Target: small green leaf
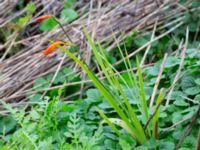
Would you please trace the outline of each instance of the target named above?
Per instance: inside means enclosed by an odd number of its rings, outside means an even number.
[[[30,117],[35,120],[39,119],[40,118],[40,114],[35,110],[32,110],[30,113]]]
[[[30,13],[31,13],[35,12],[36,8],[36,6],[33,2],[29,2],[31,3],[28,3],[27,7],[26,5],[26,10]]]
[[[19,25],[22,27],[27,24],[31,17],[30,15],[26,15],[26,16],[19,18],[19,19],[17,23]]]
[[[87,98],[88,96],[87,100],[91,102],[100,102],[101,100],[102,95],[100,93],[97,89],[90,89],[86,92]]]
[[[115,142],[109,139],[106,139],[104,143],[104,144],[106,148],[106,149],[111,150],[116,150],[117,148],[117,146]]]
[[[120,139],[119,142],[119,143],[122,148],[122,150],[131,150],[131,148],[130,144],[125,141],[124,139]]]
[[[172,57],[168,57],[166,61],[165,68],[171,68],[172,67],[180,64],[180,59],[178,58]]]
[[[195,80],[194,77],[190,76],[184,76],[181,81],[181,87],[183,91],[184,91],[189,88],[192,87],[196,86]]]
[[[63,10],[62,10],[60,18],[65,21],[70,22],[74,20],[78,17],[78,15],[75,10],[68,8]]]
[[[182,127],[180,126],[178,126],[174,132],[172,134],[173,138],[177,140],[180,139],[184,131]]]
[[[64,6],[65,8],[69,8],[72,7],[76,0],[64,0]]]
[[[63,68],[62,72],[65,74],[70,74],[70,75],[74,73],[72,69],[70,68]]]
[[[152,150],[157,148],[159,142],[154,138],[150,138],[152,139],[149,139],[145,145],[146,147],[147,145],[148,149],[152,149]]]
[[[13,117],[9,116],[6,117],[5,115],[4,117],[0,117],[0,133],[7,133],[13,129],[14,129],[17,123],[16,122]]]
[[[146,69],[148,75],[155,76],[157,76],[159,73],[159,66],[155,65],[155,66],[150,67]]]
[[[194,100],[200,102],[200,94],[199,94],[195,96]]]
[[[52,142],[52,137],[48,137],[47,139],[43,141],[39,141],[39,149],[46,150],[52,150],[53,148],[52,147],[53,143],[52,145],[53,140]]]
[[[124,134],[120,136],[119,139],[119,143],[123,150],[127,150],[135,147],[137,143],[136,142],[129,134]]]
[[[66,80],[66,76],[63,72],[59,71],[53,83],[55,84],[64,83]]]
[[[136,41],[134,41],[137,46],[142,46],[148,42],[150,38],[151,37],[147,36],[145,37],[141,37],[134,40]]]
[[[105,132],[107,133],[104,133],[104,136],[108,139],[117,140],[117,138],[115,134],[109,132]]]
[[[70,138],[74,136],[69,132],[65,132],[64,135],[68,138]]]
[[[103,102],[97,106],[103,110],[107,109],[111,109],[113,107],[110,105],[109,104],[106,100],[103,100]]]
[[[29,100],[32,102],[37,102],[41,101],[41,99],[43,95],[38,93],[38,94],[31,95],[29,96]]]
[[[39,28],[41,31],[47,31],[51,30],[58,24],[54,19],[50,18],[45,20],[41,23],[41,24]]]
[[[195,83],[198,85],[200,85],[200,78],[199,78],[195,80]]]
[[[195,149],[196,143],[196,137],[195,137],[191,135],[192,136],[187,136],[184,140],[182,144],[183,147],[187,147],[193,149]],[[197,131],[198,133],[198,130]]]
[[[188,95],[195,95],[199,93],[200,93],[200,88],[196,86],[197,87],[192,87],[185,90],[185,93]]]
[[[34,81],[33,89],[36,90],[41,90],[48,87],[48,83],[46,79],[42,77],[39,78]]]
[[[178,99],[173,103],[177,106],[188,106],[190,104],[186,103],[183,99]]]
[[[135,148],[133,149],[135,150],[148,150],[148,147],[144,146],[139,146]]]
[[[183,118],[180,112],[174,112],[172,116],[172,121],[173,123],[177,123],[179,121]]]
[[[167,141],[163,141],[160,145],[159,149],[162,150],[173,150],[175,148],[175,144],[173,142]]]
[[[186,97],[186,94],[181,91],[173,91],[171,98],[171,100],[175,100],[182,99],[183,96]]]

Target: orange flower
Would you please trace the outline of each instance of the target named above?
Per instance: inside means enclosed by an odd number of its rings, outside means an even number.
[[[44,15],[42,16],[41,16],[35,19],[35,22],[41,22],[46,19],[51,18],[53,17],[50,15]]]
[[[52,44],[47,48],[43,51],[43,53],[46,57],[47,56],[51,53],[60,45],[66,44],[66,43],[61,41],[57,41]]]

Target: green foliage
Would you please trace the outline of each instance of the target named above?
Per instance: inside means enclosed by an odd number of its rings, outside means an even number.
[[[63,0],[64,6],[66,8],[72,8],[74,4],[77,0]]]
[[[41,31],[47,31],[51,30],[57,25],[59,24],[54,20],[56,19],[50,18],[48,19],[47,19],[43,21],[42,22],[39,28]]]
[[[68,131],[63,134],[68,138],[66,139],[70,139],[71,141],[70,149],[83,149],[92,150],[99,149],[99,145],[98,144],[102,137],[102,129],[101,127],[95,132],[93,137],[90,137],[87,135],[89,131],[91,130],[87,128],[83,122],[82,123],[80,119],[75,113],[70,116],[67,126],[68,127]]]
[[[32,14],[35,12],[36,8],[35,4],[32,2],[28,3],[28,4],[25,9],[26,9],[26,15],[18,19],[16,24],[22,27],[26,27],[25,26],[32,17]]]
[[[65,24],[65,22],[69,23],[75,20],[76,18],[77,20],[78,15],[76,11],[73,8],[73,4],[76,2],[73,0],[64,0],[63,5],[64,3],[64,7],[60,14],[59,18],[57,19],[63,23],[64,22]],[[51,18],[47,19],[41,22],[41,24],[39,28],[42,31],[47,31],[51,30],[58,25],[58,22],[54,19],[56,18]]]
[[[65,21],[67,22],[71,22],[77,18],[78,16],[78,15],[75,10],[74,10],[70,8],[66,8],[68,9],[64,9],[62,10],[60,18]]]
[[[6,145],[3,145],[8,149],[30,149],[28,150],[37,149],[71,149],[69,150],[78,149],[86,149],[90,150],[94,149],[99,149],[100,142],[103,137],[102,131],[102,127],[96,128],[92,128],[88,126],[88,124],[75,113],[71,113],[74,109],[70,106],[60,101],[58,97],[54,99],[49,101],[44,101],[36,105],[32,106],[30,110],[27,114],[22,113],[18,110],[14,109],[8,104],[4,104],[12,113],[15,118],[13,119],[17,120],[18,125],[17,130],[11,135],[5,133],[10,132],[10,126],[13,128],[13,123],[16,128],[16,123],[7,120],[7,123],[11,124],[8,129],[4,133],[3,137]],[[6,122],[1,121],[1,124]]]
[[[28,5],[26,7],[27,12],[30,13],[34,13],[36,9],[36,7],[34,3],[32,2],[28,3]]]
[[[136,142],[131,136],[127,134],[123,134],[123,135],[119,137],[119,143],[122,148],[122,150],[130,150],[136,146]]]
[[[193,87],[199,87],[199,66],[198,61],[200,57],[197,55],[192,56],[193,51],[187,50],[187,55],[184,63],[182,76],[178,82],[172,95],[169,106],[167,109],[161,104],[158,117],[156,115],[150,124],[150,128],[156,129],[156,124],[158,121],[159,140],[152,138],[147,139],[145,143],[140,147],[137,142],[128,131],[121,120],[116,120],[118,116],[116,111],[113,108],[106,100],[103,94],[97,89],[91,88],[86,91],[86,96],[83,100],[80,99],[70,104],[60,101],[60,95],[64,95],[64,89],[59,89],[51,95],[51,91],[47,93],[49,100],[38,100],[39,98],[35,97],[37,104],[32,104],[25,114],[25,109],[15,109],[10,106],[12,105],[4,105],[4,107],[11,112],[11,115],[6,118],[2,116],[0,120],[0,126],[1,130],[0,137],[3,139],[0,143],[0,147],[7,149],[68,149],[72,150],[79,149],[111,149],[109,150],[118,149],[153,149],[158,148],[162,150],[169,149],[173,149],[181,137],[191,119],[180,124],[177,127],[163,133],[164,129],[184,119],[191,118],[193,114],[197,111],[199,103],[200,103],[199,94],[193,95],[185,91]],[[135,89],[132,86],[134,81],[130,77],[131,74],[125,73],[118,79],[127,97],[139,118],[142,123],[144,120],[137,106],[139,104],[132,95]],[[161,61],[159,61],[154,65],[140,71],[142,72],[145,77],[143,81],[147,103],[149,101],[152,90],[154,85],[156,76],[149,71],[153,68],[160,65]],[[166,66],[165,65],[163,76],[166,78],[161,78],[161,86],[170,87],[173,81],[167,79],[174,78],[178,64],[174,65],[169,63],[172,59],[174,63],[181,58],[174,57],[170,57]],[[54,85],[60,85],[72,82],[79,78],[71,69],[63,68],[55,79]],[[196,135],[200,121],[198,121],[195,125],[190,135],[186,138],[181,146],[181,149],[190,149],[195,147]],[[33,90],[41,90],[47,87],[47,82],[50,82],[53,78],[54,74],[51,74],[46,77],[40,78],[34,81]],[[119,136],[108,126],[106,124],[102,124],[100,115],[96,111],[97,106],[107,117],[107,124],[109,120],[120,134]],[[109,85],[108,82],[104,82],[106,88],[113,92],[115,90],[112,85]],[[155,106],[147,111],[150,117],[155,111]],[[129,83],[129,87],[125,86],[124,80]],[[191,102],[184,98],[189,98],[193,101]],[[161,101],[157,100],[157,106]]]
[[[131,115],[130,117],[132,117],[131,119],[133,120],[135,124],[131,124],[128,119],[125,112],[122,112],[127,110],[123,110],[123,106],[122,109],[118,105],[114,95],[105,87],[101,81],[96,78],[93,74],[80,60],[67,50],[61,47],[60,48],[70,57],[77,63],[79,64],[81,68],[85,71],[92,80],[96,87],[97,87],[107,100],[110,105],[112,105],[112,106],[125,123],[126,124],[122,127],[127,126],[126,129],[130,133],[131,133],[133,137],[137,139],[140,143],[144,143],[146,139],[144,132],[139,121],[131,107],[119,84],[116,78],[115,79],[113,75],[113,79],[108,75],[108,71],[111,74],[113,74],[113,70],[111,68],[105,69],[105,68],[110,66],[106,63],[108,63],[105,57],[104,57],[105,61],[105,66],[104,67],[103,60],[101,60],[100,56],[97,51],[97,50],[86,31],[85,32],[85,33],[88,39],[96,58],[108,80],[109,80],[111,85],[116,86],[121,93],[124,98],[124,102],[128,110]],[[116,132],[118,133],[117,129],[113,123],[104,115],[102,111],[98,110],[100,111],[98,111],[101,115]],[[104,56],[106,56],[105,55],[102,50],[101,53]]]
[[[51,82],[52,84],[52,86],[57,86],[65,84],[69,84],[73,82],[80,81],[80,79],[79,75],[75,74],[72,69],[68,68],[62,68],[54,78],[54,74],[49,74],[48,76],[44,77],[40,77],[35,80],[33,86],[32,90],[28,96],[31,102],[37,102],[41,101],[44,97],[45,96],[47,97],[45,98],[58,96],[59,92],[59,88],[50,90],[44,95],[43,96],[44,90],[44,89],[48,89],[50,85]],[[63,96],[67,96],[74,93],[75,92],[79,89],[80,89],[80,86],[78,85],[73,85],[71,86],[66,86],[63,88],[64,92],[63,91]],[[31,94],[36,91],[38,92],[35,94]]]
[[[118,135],[121,135],[120,130],[115,126],[117,125],[124,129],[125,130],[134,138],[141,144],[144,144],[146,141],[146,137],[145,132],[131,104],[128,100],[118,79],[114,74],[114,70],[115,71],[109,63],[104,52],[100,46],[98,44],[100,52],[99,54],[98,51],[96,47],[92,41],[90,37],[86,31],[84,31],[87,38],[92,49],[96,59],[107,79],[112,90],[110,92],[109,90],[89,69],[85,64],[69,51],[63,48],[64,47],[58,47],[63,51],[77,63],[87,74],[92,80],[94,84],[101,93],[106,99],[109,104],[111,105],[118,115],[119,115],[120,119],[114,118],[108,118],[101,109],[98,108],[97,110],[101,116]],[[148,118],[148,111],[146,101],[146,97],[145,95],[143,81],[140,66],[138,61],[137,60],[138,72],[138,78],[139,82],[137,83],[135,79],[135,76],[133,72],[129,76],[133,84],[132,85],[135,89],[139,89],[139,91],[134,91],[137,93],[135,94],[139,96],[139,103],[138,108],[143,117],[143,121],[147,122]],[[160,103],[163,96],[159,96],[158,100],[157,107],[159,107],[158,103]],[[154,123],[158,123],[157,122],[158,118],[158,112],[156,115],[156,119],[154,119]],[[129,65],[131,69],[130,61],[129,60],[127,65],[125,61],[125,66]],[[149,128],[149,124],[147,124],[147,131]],[[153,129],[155,128],[155,124],[154,125]],[[124,82],[127,86],[126,82]],[[130,120],[128,119],[130,116]],[[124,57],[123,54],[122,57]],[[122,99],[120,97],[121,95]]]
[[[16,127],[16,122],[13,118],[12,116],[5,116],[3,117],[4,116],[0,117],[0,133],[3,134],[7,134],[8,133]]]
[[[76,1],[77,0],[64,0],[64,8],[61,12],[60,16],[61,20],[65,21],[63,22],[69,22],[67,23],[74,21],[76,18],[77,20],[78,15],[77,13],[73,8],[73,6]]]

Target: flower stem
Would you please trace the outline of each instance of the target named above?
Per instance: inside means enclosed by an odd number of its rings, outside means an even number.
[[[60,22],[61,21],[58,21],[54,16],[53,19],[57,22],[64,33],[68,39],[71,43],[75,44],[71,39],[68,34],[66,30],[65,30],[63,26]]]

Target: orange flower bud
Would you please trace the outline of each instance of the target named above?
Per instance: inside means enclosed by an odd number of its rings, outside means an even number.
[[[62,45],[66,43],[61,41],[57,41],[55,42],[48,47],[48,48],[43,51],[43,53],[46,57],[47,56],[51,53],[60,45]]]
[[[50,15],[44,15],[42,16],[41,16],[35,19],[35,22],[41,22],[46,19],[51,18],[53,17]]]

